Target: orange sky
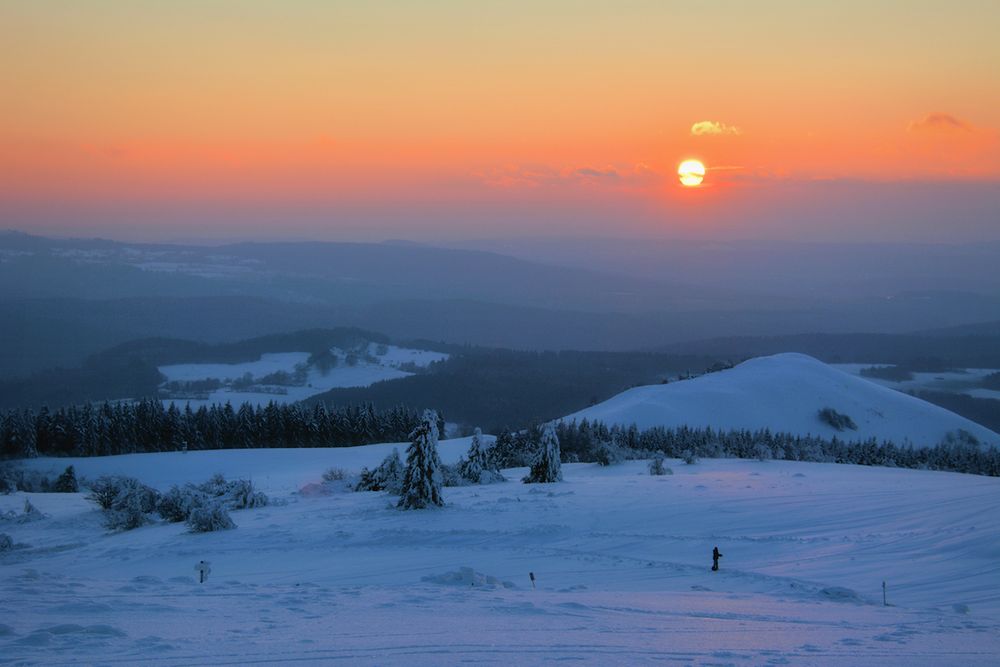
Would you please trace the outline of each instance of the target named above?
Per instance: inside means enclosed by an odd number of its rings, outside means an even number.
[[[279,218],[282,206],[350,206],[354,219],[363,219],[366,205],[433,203],[436,210],[474,211],[475,202],[547,209],[609,201],[654,220],[661,204],[666,227],[683,227],[693,196],[717,206],[766,192],[780,209],[784,183],[821,180],[1000,183],[1000,39],[1000,4],[993,2],[538,2],[188,2],[10,1],[0,7],[0,214],[0,226],[52,225],[75,208],[204,203],[270,204]],[[685,157],[700,157],[710,169],[702,193],[682,192],[675,182],[676,164]],[[222,218],[239,227],[235,209]]]

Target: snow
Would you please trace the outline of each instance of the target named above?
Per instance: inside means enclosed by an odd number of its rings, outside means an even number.
[[[156,486],[207,479],[213,472],[252,477],[278,504],[232,513],[237,530],[196,535],[177,524],[156,524],[112,535],[100,527],[100,513],[80,494],[30,494],[31,501],[49,518],[24,524],[0,524],[19,543],[30,545],[0,556],[0,661],[21,664],[377,664],[381,665],[536,664],[567,660],[585,664],[778,664],[993,665],[1000,652],[1000,479],[936,472],[781,461],[707,460],[691,466],[669,459],[674,476],[650,477],[641,461],[603,468],[593,464],[565,464],[563,483],[543,485],[504,484],[444,489],[445,508],[420,511],[397,511],[393,497],[378,493],[296,494],[296,487],[318,483],[325,468],[376,466],[392,444],[344,449],[263,450],[151,454],[89,459],[37,459],[25,465],[55,473],[72,463],[83,476],[124,471]],[[467,439],[441,443],[442,459],[454,461],[470,443]],[[0,496],[0,511],[20,511],[26,493]],[[195,566],[202,560],[212,563],[209,581],[199,586]],[[723,553],[720,572],[710,572],[713,545]],[[883,580],[892,606],[882,606]]]
[[[875,366],[891,366],[891,364],[832,364],[835,368],[890,388],[905,392],[924,391],[934,391],[965,394],[975,397],[1000,399],[1000,391],[981,388],[982,381],[987,376],[998,372],[998,369],[972,368],[961,368],[948,371],[930,372],[913,372],[913,379],[897,381],[879,378],[861,376],[861,370]]]
[[[404,378],[413,374],[399,369],[402,364],[412,363],[415,367],[424,368],[431,363],[447,359],[449,354],[385,345],[385,354],[378,355],[379,346],[371,342],[366,350],[375,362],[368,361],[361,357],[354,367],[343,362],[348,352],[337,348],[331,348],[340,360],[339,364],[324,374],[314,367],[309,370],[304,386],[274,386],[270,392],[236,391],[230,388],[223,388],[210,392],[207,399],[164,399],[164,404],[190,405],[194,410],[202,406],[230,403],[236,406],[246,402],[259,407],[272,402],[282,404],[298,402],[335,388],[366,387],[381,381]],[[257,361],[232,364],[214,363],[165,365],[158,368],[168,381],[188,382],[207,379],[232,380],[241,378],[248,373],[255,379],[280,371],[293,374],[297,365],[306,363],[310,355],[305,352],[264,353]]]
[[[981,388],[964,391],[964,393],[974,398],[988,399],[995,400],[1000,400],[1000,390]]]
[[[304,363],[308,360],[309,354],[305,352],[264,353],[257,361],[231,364],[217,363],[181,364],[160,366],[159,371],[166,377],[168,382],[177,381],[192,381],[208,379],[231,380],[240,378],[248,373],[255,377],[259,377],[280,371],[293,372],[297,364]]]
[[[762,429],[848,440],[864,440],[870,438],[920,446],[938,444],[948,432],[965,429],[985,444],[1000,445],[1000,435],[945,409],[834,368],[806,355],[788,353],[752,359],[730,369],[671,384],[637,387],[563,418],[567,421],[587,419],[612,424],[636,424],[639,428],[688,426],[721,429]],[[857,430],[838,431],[818,418],[817,412],[826,406],[850,416],[858,426]]]

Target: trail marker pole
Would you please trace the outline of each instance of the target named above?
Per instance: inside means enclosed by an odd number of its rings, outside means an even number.
[[[535,582],[535,575],[533,572],[529,572],[529,577],[531,581],[532,588],[534,591],[536,587]]]
[[[883,604],[884,606],[888,606],[887,604],[886,589],[886,583],[883,579],[882,585],[883,595]]]
[[[211,571],[210,563],[203,560],[196,564],[194,569],[199,572],[199,583],[203,584],[206,580],[208,575]]]

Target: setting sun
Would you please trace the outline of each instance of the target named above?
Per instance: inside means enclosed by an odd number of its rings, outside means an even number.
[[[678,176],[682,185],[688,187],[694,187],[699,186],[702,182],[706,171],[703,163],[697,160],[684,160],[678,167]]]

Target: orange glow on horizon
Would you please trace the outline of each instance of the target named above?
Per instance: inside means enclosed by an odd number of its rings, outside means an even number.
[[[468,202],[510,201],[530,205],[610,201],[656,206],[680,198],[725,201],[736,192],[766,192],[779,207],[783,183],[841,179],[871,182],[924,181],[1000,181],[1000,84],[990,63],[1000,62],[1000,45],[991,32],[1000,21],[1000,4],[948,12],[902,4],[746,3],[716,14],[706,7],[651,3],[623,13],[608,5],[581,3],[567,24],[564,8],[515,0],[486,10],[479,3],[384,7],[295,0],[285,3],[240,3],[238,12],[210,3],[113,3],[96,12],[71,2],[59,6],[16,0],[0,7],[0,78],[6,94],[0,114],[0,209],[10,201],[225,200],[335,202],[350,200]],[[676,157],[690,155],[711,166],[702,187],[678,188]],[[699,68],[676,68],[678,53],[699,52]],[[927,31],[937,35],[933,58],[928,58]],[[711,197],[677,194],[711,187]]]

